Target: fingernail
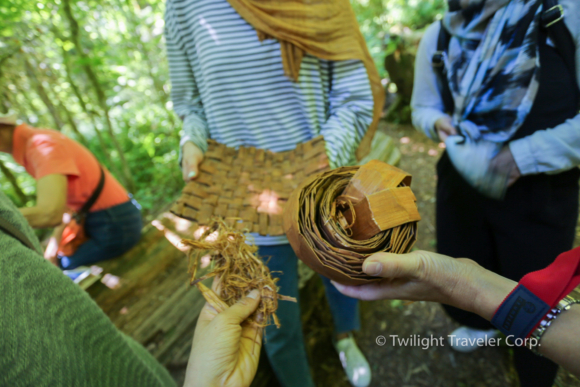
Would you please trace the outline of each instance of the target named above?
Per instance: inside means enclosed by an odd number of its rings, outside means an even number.
[[[259,290],[255,289],[251,291],[247,296],[249,298],[254,299],[258,298],[259,294]]]
[[[264,320],[264,314],[262,313],[258,313],[256,316],[255,321],[256,323],[261,324]]]
[[[188,178],[192,178],[196,176],[196,172],[193,171],[189,172],[188,177]]]
[[[367,274],[372,275],[376,275],[380,274],[381,270],[381,264],[376,262],[372,262],[370,263],[365,263],[363,266],[363,271]]]

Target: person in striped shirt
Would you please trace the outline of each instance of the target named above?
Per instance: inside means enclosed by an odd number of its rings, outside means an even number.
[[[260,39],[254,26],[244,19],[233,6],[236,1],[220,0],[167,0],[165,19],[165,34],[172,87],[171,94],[174,109],[183,121],[183,133],[181,141],[181,164],[184,180],[195,179],[210,138],[231,147],[250,146],[278,152],[294,149],[297,145],[320,135],[325,138],[327,154],[332,168],[356,163],[355,151],[373,120],[373,91],[367,70],[361,60],[324,60],[306,52],[301,62],[297,81],[288,76],[283,64],[280,41],[276,39]],[[308,387],[314,385],[310,372],[303,340],[299,307],[297,303],[280,303],[278,313],[282,328],[268,327],[265,332],[265,349],[280,383],[286,387]],[[369,364],[357,346],[351,333],[360,327],[358,301],[341,294],[323,277],[337,336],[335,345],[349,379],[354,386],[367,386],[372,378]],[[297,259],[285,236],[261,236],[252,234],[260,256],[270,256],[268,266],[279,278],[280,293],[298,297],[297,272]]]

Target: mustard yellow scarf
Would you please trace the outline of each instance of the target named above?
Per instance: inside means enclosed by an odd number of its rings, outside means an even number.
[[[372,140],[376,131],[384,103],[385,93],[380,81],[379,75],[359,28],[356,18],[348,0],[228,0],[231,6],[250,24],[255,28],[260,40],[274,38],[280,42],[282,59],[285,73],[297,82],[301,63],[305,52],[321,59],[333,61],[350,60],[361,60],[364,64],[369,78],[374,101],[373,120],[358,148],[356,155],[359,160],[369,152]]]

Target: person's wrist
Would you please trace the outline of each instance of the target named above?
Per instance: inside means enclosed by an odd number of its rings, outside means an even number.
[[[184,387],[213,387],[218,385],[212,371],[212,364],[208,364],[207,354],[203,350],[199,349],[192,350],[192,354],[190,357],[184,385]]]
[[[444,115],[437,119],[434,124],[434,127],[436,131],[441,130],[447,123],[447,125],[451,125],[451,117],[447,116],[449,115]]]
[[[194,158],[195,162],[200,162],[203,158],[203,153],[199,147],[192,142],[188,141],[184,143],[183,147],[183,151],[184,157],[189,158]]]
[[[471,311],[472,305],[477,293],[476,289],[473,285],[475,273],[481,267],[473,261],[465,258],[453,258],[431,253],[427,253],[428,260],[424,260],[422,264],[422,274],[419,275],[422,281],[426,281],[428,287],[436,297],[430,300]]]
[[[489,321],[492,319],[497,309],[518,284],[517,282],[503,277],[497,274],[480,267],[480,274],[475,276],[472,283],[475,293],[474,301],[470,311],[479,315]]]
[[[473,286],[473,268],[478,266],[471,260],[463,258],[453,258],[447,257],[449,266],[444,266],[440,271],[444,276],[443,280],[437,279],[433,285],[441,284],[439,291],[443,298],[440,302],[459,308],[471,311],[476,292]]]
[[[199,150],[199,149],[192,141],[188,141],[183,144],[183,151],[193,153]]]
[[[441,119],[440,119],[436,121],[434,127],[434,131],[439,138],[441,138],[441,132],[440,125],[439,123]]]

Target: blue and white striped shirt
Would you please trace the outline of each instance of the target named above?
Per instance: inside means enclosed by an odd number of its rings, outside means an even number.
[[[183,133],[181,145],[190,140],[205,152],[208,137],[232,147],[252,146],[278,152],[293,149],[298,144],[323,134],[327,152],[332,167],[355,164],[355,150],[372,120],[373,98],[367,73],[363,63],[356,60],[332,62],[305,55],[301,66],[298,83],[284,75],[279,42],[272,39],[259,42],[255,29],[243,19],[230,5],[227,0],[168,0],[166,6],[165,33],[172,86],[171,95],[175,112],[183,119]],[[256,238],[257,245],[284,243],[283,238]]]

